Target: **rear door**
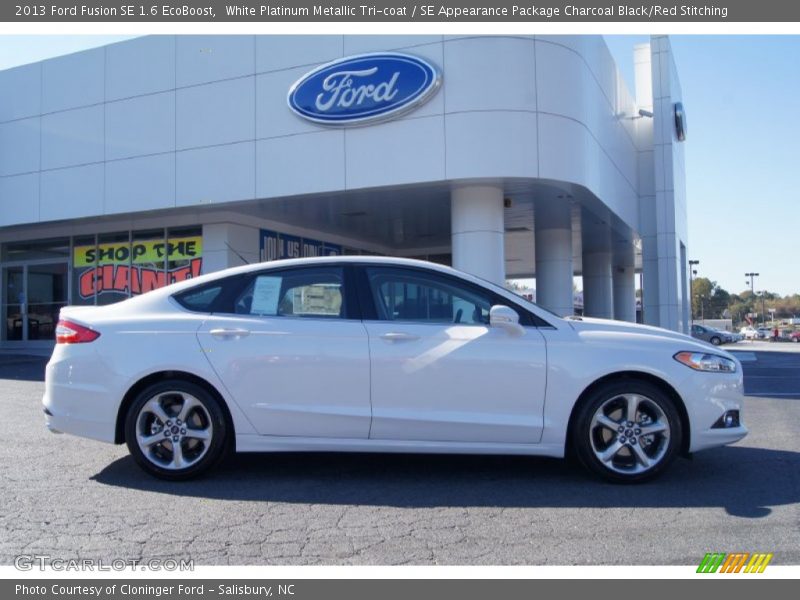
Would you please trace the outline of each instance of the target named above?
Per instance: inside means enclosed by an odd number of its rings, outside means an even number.
[[[264,271],[243,279],[239,290],[232,296],[226,313],[211,315],[198,332],[199,341],[210,363],[230,393],[261,435],[348,438],[367,438],[371,420],[369,357],[367,336],[362,323],[357,317],[345,267],[325,265]]]

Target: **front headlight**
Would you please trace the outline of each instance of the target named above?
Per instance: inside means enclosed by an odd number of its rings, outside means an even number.
[[[736,372],[736,362],[724,357],[709,353],[684,351],[674,355],[675,360],[697,371],[716,372],[732,373]]]

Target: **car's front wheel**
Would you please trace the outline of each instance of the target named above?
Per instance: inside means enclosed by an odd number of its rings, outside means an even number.
[[[576,416],[572,437],[575,451],[582,464],[594,473],[610,481],[621,483],[636,483],[652,479],[662,473],[675,458],[680,448],[683,434],[680,417],[671,398],[658,387],[647,382],[634,380],[622,380],[602,385],[583,401]]]
[[[715,336],[710,339],[710,343],[713,345],[717,346],[721,344],[721,339],[718,337]]]
[[[125,436],[127,445],[132,456],[145,471],[159,478],[171,480],[185,480],[199,475],[215,465],[224,456],[229,433],[224,413],[217,399],[203,387],[184,380],[168,380],[149,386],[137,395],[128,410],[125,422]]]

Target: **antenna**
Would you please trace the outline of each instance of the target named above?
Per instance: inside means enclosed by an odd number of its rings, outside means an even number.
[[[246,265],[250,264],[248,260],[247,260],[236,250],[226,241],[225,244],[228,248],[231,251]]]

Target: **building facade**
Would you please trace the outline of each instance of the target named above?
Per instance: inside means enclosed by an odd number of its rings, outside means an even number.
[[[573,277],[582,276],[584,315],[635,321],[637,276],[642,278],[644,322],[687,332],[686,203],[682,138],[686,136],[680,86],[668,38],[657,37],[635,50],[635,90],[629,92],[601,36],[185,36],[144,37],[0,72],[0,347],[51,345],[58,309],[65,304],[107,304],[179,280],[246,262],[300,256],[375,253],[440,261],[501,284],[508,278],[536,278],[537,303],[559,314],[573,313]],[[420,94],[408,81],[414,64],[432,67]],[[322,111],[316,120],[291,101],[301,91]],[[369,115],[368,106],[376,111],[362,121],[349,120],[354,111]]]

